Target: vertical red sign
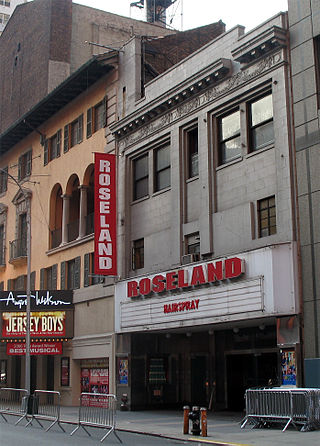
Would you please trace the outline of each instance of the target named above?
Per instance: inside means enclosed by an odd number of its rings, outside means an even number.
[[[116,158],[114,154],[95,153],[95,256],[95,274],[100,275],[117,275],[116,236]]]

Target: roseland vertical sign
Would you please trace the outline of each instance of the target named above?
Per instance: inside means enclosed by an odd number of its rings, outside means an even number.
[[[95,153],[95,256],[95,274],[100,275],[117,275],[116,239],[116,156],[112,154],[99,153]]]

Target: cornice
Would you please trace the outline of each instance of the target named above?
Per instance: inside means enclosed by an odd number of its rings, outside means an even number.
[[[242,64],[248,64],[262,57],[264,57],[269,53],[277,49],[285,47],[287,42],[287,31],[284,29],[277,26],[272,26],[274,27],[269,28],[251,39],[242,43],[242,44],[238,46],[232,51],[232,55],[234,60]]]
[[[128,148],[134,144],[158,132],[191,113],[209,104],[218,98],[230,93],[241,86],[255,79],[273,69],[284,61],[282,50],[261,60],[254,64],[249,66],[230,77],[216,84],[208,85],[202,89],[193,85],[193,88],[186,100],[180,102],[171,98],[166,101],[166,108],[163,103],[163,109],[161,115],[152,114],[153,108],[146,114],[141,110],[132,127],[122,121],[118,123],[118,130],[114,133],[118,140],[119,151],[122,153]]]

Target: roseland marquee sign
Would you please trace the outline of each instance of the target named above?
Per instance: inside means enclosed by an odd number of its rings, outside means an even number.
[[[191,268],[177,270],[155,275],[150,277],[145,277],[135,280],[131,280],[127,282],[127,298],[134,298],[169,292],[181,291],[187,289],[215,282],[238,278],[245,272],[245,261],[237,257],[233,257],[227,259],[194,266]],[[195,309],[198,307],[197,301],[184,304],[184,310]],[[165,308],[165,312],[169,312],[169,308]]]

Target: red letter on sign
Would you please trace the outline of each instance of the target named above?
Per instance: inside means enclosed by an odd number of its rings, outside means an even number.
[[[193,268],[191,283],[191,285],[195,285],[202,284],[206,283],[206,282],[202,266],[197,266]]]
[[[137,297],[138,295],[138,291],[137,287],[138,283],[135,281],[131,281],[127,283],[127,295],[129,298],[133,297]]]
[[[243,272],[242,264],[242,260],[239,258],[234,258],[226,259],[225,262],[225,278],[232,278],[240,276],[244,271]]]
[[[173,272],[167,273],[166,276],[166,289],[169,291],[177,288],[177,286],[175,282],[176,278],[176,273],[174,270]]]
[[[208,283],[209,282],[213,282],[217,280],[223,280],[223,276],[222,261],[218,261],[214,264],[215,263],[209,263],[207,266]]]
[[[165,288],[164,279],[165,279],[164,276],[160,275],[155,275],[152,280],[153,288],[152,287],[153,292],[158,293],[163,292]]]
[[[139,284],[139,288],[140,294],[145,295],[149,294],[151,290],[151,280],[148,278],[144,278],[140,280]]]

